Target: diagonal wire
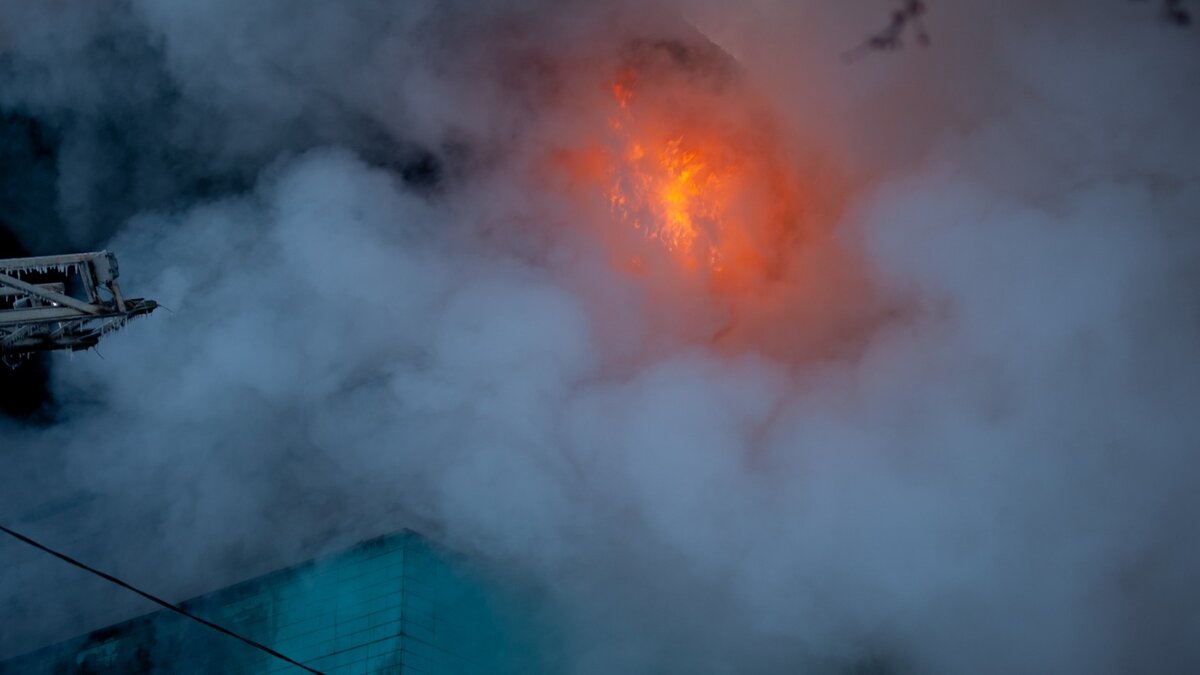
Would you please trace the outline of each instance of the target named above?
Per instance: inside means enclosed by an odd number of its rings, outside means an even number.
[[[102,578],[118,586],[130,591],[167,609],[231,637],[310,673],[325,675],[320,671],[305,665],[265,645],[191,613],[181,607],[135,587],[124,581],[50,548],[24,535],[0,524],[0,531],[18,540],[53,556],[65,562]]]

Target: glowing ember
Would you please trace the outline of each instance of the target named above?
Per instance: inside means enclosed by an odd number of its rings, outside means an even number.
[[[751,272],[766,273],[777,242],[764,241],[787,231],[791,205],[776,167],[767,159],[771,154],[753,134],[723,126],[720,119],[687,117],[666,103],[661,95],[642,104],[637,71],[626,68],[610,86],[616,109],[608,122],[610,137],[605,193],[616,220],[659,244],[686,269],[705,274],[715,282]]]
[[[659,241],[691,268],[702,262],[714,269],[720,269],[720,251],[718,247],[721,230],[733,226],[726,212],[728,197],[725,188],[730,182],[733,167],[716,163],[715,158],[704,152],[701,143],[685,134],[672,137],[657,138],[651,132],[645,139],[639,138],[647,130],[634,119],[631,108],[633,93],[628,76],[613,83],[613,93],[622,114],[609,122],[621,151],[612,164],[608,197],[614,213],[624,222],[644,232],[646,236]]]

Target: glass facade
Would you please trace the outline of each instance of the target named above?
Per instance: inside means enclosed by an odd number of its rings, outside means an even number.
[[[445,673],[550,673],[543,648],[545,631],[535,628],[530,614],[512,593],[499,589],[450,553],[438,549],[416,534],[402,533],[365,542],[351,549],[229,587],[183,603],[190,612],[246,636],[321,672],[340,675],[378,673],[439,675]],[[303,670],[165,609],[0,663],[0,675],[28,675],[50,673],[299,673]]]

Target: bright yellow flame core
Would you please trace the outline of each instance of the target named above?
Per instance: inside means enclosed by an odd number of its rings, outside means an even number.
[[[724,142],[698,124],[686,125],[681,131],[677,119],[672,133],[666,133],[651,120],[638,120],[633,113],[632,75],[626,74],[611,87],[620,111],[608,122],[617,148],[612,154],[607,195],[612,211],[620,220],[660,243],[689,269],[705,268],[713,272],[721,272],[735,242],[744,239],[744,228],[732,206],[745,169]]]

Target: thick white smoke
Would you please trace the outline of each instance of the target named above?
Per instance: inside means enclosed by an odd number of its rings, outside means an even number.
[[[661,9],[368,2],[315,4],[301,12],[288,2],[77,2],[1,5],[0,105],[54,130],[59,223],[10,222],[22,242],[39,250],[105,244],[121,257],[123,288],[171,308],[104,341],[102,354],[57,358],[52,373],[58,421],[45,427],[3,426],[3,514],[107,567],[181,597],[374,534],[411,526],[541,589],[564,631],[569,672],[1184,672],[1200,668],[1200,594],[1190,579],[1200,560],[1194,536],[1200,372],[1196,273],[1200,54],[1195,33],[1160,25],[1137,3],[929,3],[934,48],[880,55],[848,67],[837,57],[887,15],[762,0],[737,8],[702,2]],[[587,127],[574,117],[627,39],[683,35],[682,15],[739,59],[745,78],[772,99],[783,153],[799,164],[813,147],[838,157],[853,187],[833,229],[836,247],[859,267],[870,289],[752,322],[733,347],[709,342],[709,306],[667,307],[635,277],[615,269],[592,235],[595,218],[545,173],[539,159]],[[5,627],[5,650],[58,637],[70,608],[101,596],[64,580],[69,574],[6,545],[5,612],[27,625]],[[79,628],[122,617],[121,606],[87,610]],[[813,335],[845,341],[846,349],[788,349]],[[403,164],[426,152],[438,163],[414,180]]]

